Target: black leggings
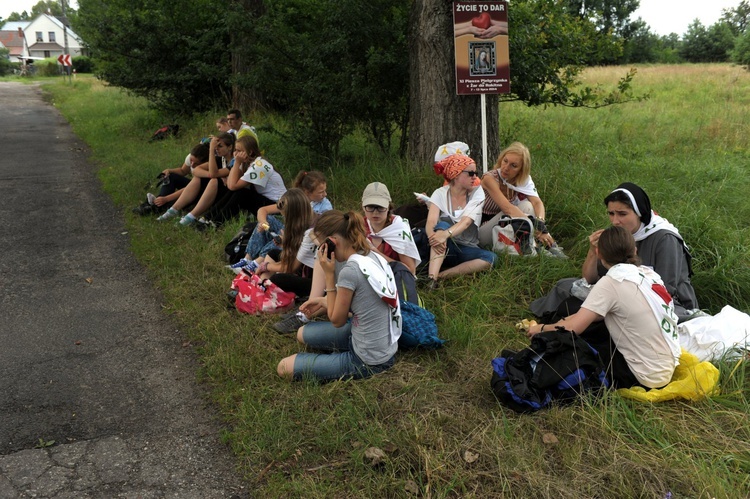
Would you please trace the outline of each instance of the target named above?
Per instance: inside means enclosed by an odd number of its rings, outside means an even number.
[[[250,212],[256,219],[258,209],[264,206],[274,204],[275,202],[255,192],[254,189],[245,188],[234,191],[228,190],[225,186],[222,190],[223,184],[222,184],[217,195],[217,200],[209,211],[205,215],[206,218],[218,223],[222,223],[238,215],[243,210]]]

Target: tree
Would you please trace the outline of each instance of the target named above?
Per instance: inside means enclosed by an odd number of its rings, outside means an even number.
[[[11,13],[6,20],[6,22],[24,21],[29,20],[30,20],[30,16],[27,11],[23,11],[22,13],[14,12]]]
[[[633,96],[628,92],[633,73],[626,74],[615,92],[605,92],[595,88],[577,86],[577,76],[591,54],[606,53],[615,42],[598,36],[594,25],[589,21],[570,14],[562,4],[553,0],[518,0],[509,5],[511,76],[511,95],[503,96],[502,100],[520,100],[530,105],[600,106],[625,101]],[[411,69],[410,86],[409,157],[419,164],[429,164],[437,146],[448,141],[459,140],[467,142],[472,149],[473,155],[481,164],[480,96],[456,96],[455,82],[451,3],[439,0],[413,0],[412,7],[410,54],[409,65]],[[500,149],[498,123],[500,98],[490,95],[487,99],[489,165]]]
[[[719,22],[706,29],[698,19],[695,19],[684,36],[682,45],[680,49],[680,54],[683,59],[690,62],[724,62],[729,60],[730,53],[734,45],[734,39],[731,29],[726,23]]]
[[[621,60],[624,64],[657,62],[658,58],[658,51],[660,43],[659,36],[651,32],[649,26],[639,17],[632,25],[633,29],[625,43]]]
[[[38,16],[42,14],[49,14],[55,16],[62,16],[62,7],[60,2],[56,0],[41,0],[33,6],[30,15],[31,19],[34,19]]]
[[[219,99],[228,101],[230,71],[228,50],[229,36],[225,20],[226,12],[214,0],[183,0],[179,2],[162,2],[158,0],[79,0],[79,10],[73,26],[77,32],[88,44],[94,59],[98,74],[112,84],[120,86],[148,99],[158,107],[174,113],[187,114],[212,108]]]
[[[736,36],[742,35],[747,29],[750,24],[750,3],[746,0],[742,0],[736,8],[722,9],[722,16],[720,21],[728,25],[731,29],[733,34]]]
[[[745,66],[748,69],[750,69],[750,30],[745,30],[745,32],[737,38],[734,49],[732,53],[732,61],[737,64]]]
[[[341,139],[358,126],[363,126],[383,149],[388,149],[395,125],[405,124],[404,114],[407,77],[406,22],[405,0],[284,0],[265,2],[265,14],[247,27],[251,43],[246,43],[240,57],[248,57],[253,69],[245,74],[236,75],[238,83],[259,93],[268,105],[286,113],[291,118],[293,138],[326,157],[336,155]]]

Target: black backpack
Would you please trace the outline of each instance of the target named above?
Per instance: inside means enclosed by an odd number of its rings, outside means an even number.
[[[230,265],[235,263],[244,257],[248,242],[258,222],[251,221],[253,222],[247,222],[235,235],[225,247],[225,258]]]
[[[581,393],[608,387],[610,384],[596,350],[574,333],[560,327],[555,330],[536,334],[532,337],[530,346],[518,352],[504,350],[499,357],[492,361],[493,371],[490,387],[500,403],[520,413],[534,412],[548,406],[554,401],[561,403],[571,402]]]

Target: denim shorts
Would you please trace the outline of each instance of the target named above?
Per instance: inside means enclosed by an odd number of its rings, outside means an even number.
[[[452,238],[447,239],[447,255],[443,263],[442,267],[447,268],[454,267],[462,263],[479,259],[487,262],[493,265],[497,257],[494,252],[477,247],[456,244]],[[440,221],[435,225],[434,230],[448,230],[452,225],[444,221]]]
[[[341,379],[362,379],[384,371],[393,366],[395,355],[383,364],[373,366],[364,363],[352,349],[351,340],[351,326],[350,322],[341,327],[335,327],[329,322],[317,321],[306,324],[303,329],[303,342],[312,348],[330,352],[321,354],[302,352],[297,354],[294,362],[293,375],[293,380],[301,380],[307,378],[312,378],[322,381],[329,381]]]

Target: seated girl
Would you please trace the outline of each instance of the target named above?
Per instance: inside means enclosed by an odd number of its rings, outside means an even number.
[[[403,285],[398,287],[399,297],[402,301],[410,301],[418,305],[416,289],[416,269],[421,261],[418,250],[413,239],[409,222],[397,215],[392,214],[393,208],[390,195],[386,186],[379,182],[368,184],[363,193],[362,202],[366,224],[367,236],[371,243],[371,249],[385,258]]]
[[[677,321],[672,300],[659,275],[648,266],[639,266],[635,241],[631,232],[622,226],[614,226],[600,232],[594,252],[597,259],[606,270],[606,275],[599,279],[577,312],[551,325],[543,324],[532,326],[529,330],[528,336],[559,327],[563,327],[580,335],[598,351],[614,386],[624,388],[639,385],[649,388],[660,388],[670,382],[675,368],[678,364],[681,351],[677,337]],[[604,321],[605,328],[590,328],[592,323]]]
[[[634,237],[639,256],[644,265],[651,267],[660,276],[673,299],[675,309],[680,321],[690,318],[697,310],[699,306],[690,279],[692,272],[691,262],[692,258],[677,228],[652,210],[650,200],[645,191],[635,184],[626,182],[620,185],[604,199],[610,221],[615,226],[621,226],[628,230]],[[571,295],[576,279],[564,279],[559,281],[549,295],[532,302],[531,309],[537,316],[563,316],[574,312],[581,303],[580,298]],[[589,250],[581,272],[587,284],[595,284],[607,271],[597,263],[596,250],[602,230],[597,230],[589,236]]]
[[[274,205],[286,191],[283,179],[270,163],[261,157],[257,141],[252,135],[240,135],[237,139],[235,158],[236,167],[228,174],[226,186],[228,190],[216,203],[204,217],[218,225],[237,215],[243,210],[247,211],[257,218],[258,210],[265,206]]]
[[[292,292],[299,296],[309,296],[312,279],[312,268],[314,264],[316,245],[312,238],[312,227],[314,218],[309,199],[301,189],[292,188],[283,195],[277,204],[286,223],[280,250],[275,249],[252,263],[258,265],[254,272],[263,279],[269,279],[285,291]],[[245,268],[253,269],[246,264]]]
[[[479,229],[480,246],[491,248],[493,244],[493,229],[503,217],[523,217],[532,216],[535,220],[535,237],[552,256],[567,258],[545,227],[545,207],[538,194],[530,174],[531,164],[530,153],[527,147],[519,142],[515,142],[501,152],[493,169],[483,176],[481,184],[487,197],[482,212],[482,224]]]
[[[205,143],[199,143],[191,149],[190,153],[186,157],[182,165],[176,168],[166,169],[161,173],[160,188],[157,197],[150,193],[147,194],[147,201],[142,204],[133,210],[136,214],[145,215],[160,212],[169,208],[179,197],[185,187],[189,184],[190,180],[188,177],[195,169],[205,165],[202,169],[207,169],[207,164],[209,156],[209,145]]]
[[[296,332],[299,343],[330,353],[319,354],[303,352],[285,358],[279,362],[277,369],[279,376],[291,380],[300,380],[308,377],[323,381],[365,378],[388,369],[393,365],[401,332],[400,307],[392,273],[385,259],[370,249],[361,215],[353,212],[345,213],[332,209],[321,215],[314,228],[315,238],[324,242],[318,250],[318,258],[325,277],[328,322],[310,322]],[[343,263],[337,272],[336,262]],[[353,315],[348,321],[350,310]]]
[[[209,157],[206,168],[196,168],[193,172],[193,178],[183,190],[178,198],[170,208],[156,220],[165,221],[178,216],[181,210],[196,202],[194,209],[180,220],[180,224],[189,225],[195,222],[197,217],[208,209],[213,203],[216,198],[217,194],[226,190],[225,181],[235,161],[234,156],[235,139],[233,135],[228,133],[222,133],[210,139],[209,146]]]
[[[274,248],[278,249],[278,245],[274,241],[274,234],[279,236],[284,228],[284,223],[273,215],[281,212],[275,203],[260,208],[257,212],[257,224],[248,242],[245,258],[246,262],[265,255]],[[327,181],[325,175],[318,171],[301,171],[294,180],[294,187],[302,190],[307,197],[315,217],[333,208],[327,197]],[[244,266],[241,260],[231,267],[236,268]]]
[[[468,274],[489,269],[495,261],[496,256],[493,252],[479,248],[478,230],[481,218],[481,212],[485,197],[483,189],[474,185],[474,179],[478,174],[476,164],[473,159],[465,155],[454,154],[435,164],[436,172],[443,175],[448,184],[434,191],[430,199],[431,203],[429,209],[426,230],[430,245],[430,259],[428,267],[431,288],[437,287],[438,279],[463,274]],[[440,270],[445,265],[445,270]]]

